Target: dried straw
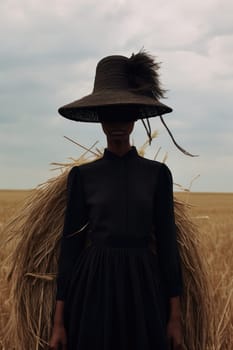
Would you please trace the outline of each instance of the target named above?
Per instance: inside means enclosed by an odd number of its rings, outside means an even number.
[[[3,349],[30,350],[34,349],[38,350],[45,349],[50,339],[55,302],[56,278],[60,239],[63,226],[66,198],[66,186],[67,174],[72,166],[82,164],[87,161],[83,157],[68,164],[58,164],[63,171],[57,176],[38,186],[28,198],[23,207],[4,229],[4,239],[1,243],[1,249],[11,246],[11,252],[2,263],[6,277],[5,284],[1,286],[2,292],[10,297],[6,301],[8,312],[8,320],[4,332],[4,339],[1,340]],[[207,261],[200,243],[200,231],[188,214],[190,205],[174,198],[175,215],[177,230],[177,236],[181,259],[184,282],[184,294],[181,299],[182,313],[182,320],[184,332],[184,350],[202,350],[215,349],[214,344],[215,343],[213,298],[210,291]],[[146,143],[138,151],[140,155],[144,155]],[[154,132],[153,137],[157,136]]]

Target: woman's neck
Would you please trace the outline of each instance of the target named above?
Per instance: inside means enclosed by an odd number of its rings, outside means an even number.
[[[120,156],[124,155],[126,153],[130,150],[132,146],[130,145],[129,141],[123,142],[125,141],[121,141],[115,140],[117,141],[108,141],[107,144],[107,149],[116,154]]]

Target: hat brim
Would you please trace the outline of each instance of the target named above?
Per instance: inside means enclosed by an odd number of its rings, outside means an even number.
[[[63,117],[76,121],[91,122],[100,122],[97,111],[98,107],[103,106],[126,105],[138,105],[139,109],[139,117],[136,119],[154,117],[160,115],[172,112],[172,108],[164,104],[152,97],[140,94],[141,95],[128,91],[122,91],[106,89],[106,90],[100,92],[96,92],[83,97],[83,98],[74,101],[59,108],[58,111]]]

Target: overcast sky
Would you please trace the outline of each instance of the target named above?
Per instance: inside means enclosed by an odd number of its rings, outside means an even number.
[[[1,64],[0,95],[0,159],[1,163],[0,188],[25,189],[34,187],[60,172],[54,171],[51,162],[69,162],[69,157],[78,158],[83,150],[64,138],[64,134],[87,147],[98,141],[98,148],[103,149],[106,145],[106,139],[100,124],[91,124],[71,121],[60,116],[57,112],[57,108],[92,92],[96,64],[104,56],[115,54],[128,56],[139,51],[143,47],[161,62],[160,77],[164,88],[168,89],[167,99],[162,101],[173,108],[173,112],[164,116],[165,121],[179,145],[198,157],[190,157],[183,154],[173,143],[168,133],[158,117],[150,119],[152,130],[158,130],[159,135],[147,149],[146,157],[152,159],[160,146],[162,148],[156,160],[162,161],[167,151],[168,157],[166,162],[173,174],[173,182],[188,188],[193,178],[200,175],[192,184],[191,191],[233,192],[233,124],[232,120],[233,78],[233,0],[190,0],[153,0],[149,1],[111,0],[59,0],[55,1],[33,0],[2,0],[0,4],[0,60]],[[138,148],[146,141],[146,133],[141,121],[137,121],[131,139]],[[174,191],[179,190],[175,184]]]

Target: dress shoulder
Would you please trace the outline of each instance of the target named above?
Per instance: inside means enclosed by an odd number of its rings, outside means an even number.
[[[167,166],[168,165],[164,163],[160,163],[159,171],[159,175],[160,181],[162,181],[169,184],[173,184],[173,177],[171,169]]]

